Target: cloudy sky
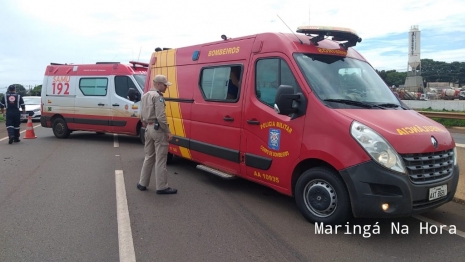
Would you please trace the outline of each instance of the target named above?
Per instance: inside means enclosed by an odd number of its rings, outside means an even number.
[[[150,0],[127,1],[115,0],[39,0],[0,0],[0,92],[5,87],[14,83],[30,86],[41,84],[46,66],[51,63],[94,63],[98,61],[113,61],[126,62],[133,60],[148,62],[154,47],[169,47],[173,48],[219,40],[222,33],[231,38],[263,32],[289,32],[288,26],[293,32],[301,25],[319,25],[348,27],[356,31],[363,40],[356,47],[377,70],[407,71],[408,32],[412,25],[418,25],[421,32],[421,57],[446,62],[460,61],[465,63],[465,0],[392,0],[388,1],[352,0],[313,1],[303,0],[237,0],[231,1],[213,0],[172,0],[168,1]]]

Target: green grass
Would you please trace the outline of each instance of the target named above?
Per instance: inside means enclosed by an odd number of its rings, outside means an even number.
[[[0,114],[0,122],[1,122],[5,121],[4,116],[3,118],[2,114]]]
[[[440,123],[446,127],[465,127],[465,120],[454,119],[434,118],[430,118],[433,120],[439,123]],[[419,111],[438,112],[448,112],[461,113],[465,114],[465,112],[461,111],[449,110],[444,109],[440,110],[435,110],[430,107],[429,108],[419,109],[416,110]]]

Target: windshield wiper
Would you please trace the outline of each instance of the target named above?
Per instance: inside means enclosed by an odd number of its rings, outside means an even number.
[[[326,99],[323,101],[332,102],[341,103],[351,105],[367,108],[374,108],[387,109],[384,107],[379,105],[366,103],[358,101],[351,100],[345,99]]]
[[[376,104],[379,106],[391,108],[395,108],[400,107],[398,104],[390,103],[384,103],[380,104]]]

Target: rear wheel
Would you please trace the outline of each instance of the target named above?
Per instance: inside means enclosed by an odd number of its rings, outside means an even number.
[[[342,180],[334,170],[324,167],[316,167],[305,171],[297,181],[295,189],[295,199],[299,210],[306,219],[311,222],[316,223],[316,222],[331,225],[345,223],[351,216],[351,210],[348,192]]]
[[[63,118],[59,117],[61,118],[56,118],[53,122],[52,126],[53,132],[56,137],[61,139],[69,137],[69,136],[71,132],[68,128],[66,121]]]

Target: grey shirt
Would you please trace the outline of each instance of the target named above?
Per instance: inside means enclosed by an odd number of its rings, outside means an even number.
[[[151,88],[148,92],[143,95],[141,101],[141,111],[140,118],[142,122],[146,125],[150,123],[154,123],[156,118],[160,126],[160,129],[166,133],[171,133],[166,117],[165,105],[165,101],[161,92],[157,91],[155,88]]]

